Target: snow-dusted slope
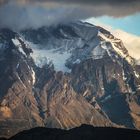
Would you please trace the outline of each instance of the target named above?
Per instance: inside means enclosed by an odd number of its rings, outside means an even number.
[[[61,53],[55,49],[48,50],[42,49],[43,50],[35,49],[34,50],[34,54],[33,52],[32,56],[37,66],[41,68],[46,64],[52,64],[54,65],[54,69],[57,71],[70,72],[70,68],[69,70],[65,65],[66,61],[71,55],[72,54],[66,51],[62,53]]]
[[[109,50],[110,49],[115,52],[116,54],[117,55],[124,59],[126,59],[128,63],[133,65],[134,63],[134,59],[130,56],[128,52],[124,46],[121,40],[116,38],[112,35],[110,34],[103,34],[103,33],[99,31],[98,34],[98,36],[102,39],[101,44],[102,47],[102,44],[111,43],[107,45],[106,44],[106,48],[108,52]],[[109,47],[110,45],[110,48]]]
[[[88,23],[78,22],[75,23],[72,23],[68,24],[60,25],[56,27],[52,27],[51,29],[45,28],[45,27],[35,31],[32,30],[24,31],[23,34],[27,40],[31,42],[30,44],[34,50],[34,52],[33,57],[36,63],[41,66],[44,62],[45,63],[52,61],[57,72],[58,71],[70,71],[67,67],[68,65],[69,69],[71,65],[78,61],[78,63],[90,59],[101,59],[105,57],[110,57],[115,61],[121,64],[124,59],[130,64],[133,65],[135,61],[134,60],[129,54],[125,47],[124,46],[121,40],[114,37],[111,33],[100,27],[95,26]],[[37,38],[39,43],[35,44],[34,41],[35,43]]]

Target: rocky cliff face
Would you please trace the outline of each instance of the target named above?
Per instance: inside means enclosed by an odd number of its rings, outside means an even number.
[[[135,66],[135,60],[131,57],[120,39],[115,38],[111,33],[102,28],[86,23],[78,22],[49,28],[43,27],[37,30],[28,30],[17,33],[7,29],[0,30],[0,86],[0,136],[10,136],[22,130],[38,126],[44,126],[54,128],[62,128],[66,129],[75,127],[83,124],[90,124],[94,126],[110,126],[123,127],[140,128],[139,120],[140,106],[139,100],[140,92],[140,75],[139,66]]]
[[[30,54],[32,51],[23,41],[18,34],[6,29],[4,29],[0,31],[0,37],[1,45],[0,52],[1,50],[0,61],[0,68],[1,66],[0,75],[0,86],[1,84],[0,91],[0,130],[1,128],[0,134],[3,135],[10,135],[18,131],[32,127],[40,125],[42,126],[42,120],[40,116],[39,115],[39,110],[37,106],[37,102],[34,96],[33,95],[33,91],[32,91],[35,80],[35,73],[33,69],[34,62],[30,56]]]

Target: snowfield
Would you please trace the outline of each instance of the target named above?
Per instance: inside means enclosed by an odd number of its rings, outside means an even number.
[[[32,43],[33,48],[33,52],[34,52],[32,55],[33,58],[35,62],[38,67],[43,67],[43,65],[51,63],[53,63],[54,67],[55,70],[57,71],[70,72],[70,69],[65,66],[67,59],[70,58],[71,54],[70,52],[66,51],[62,53],[61,52],[56,50],[57,49],[46,50],[48,49],[39,49],[33,44]]]

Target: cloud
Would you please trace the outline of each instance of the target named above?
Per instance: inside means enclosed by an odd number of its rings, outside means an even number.
[[[118,16],[120,16],[124,14],[130,14],[138,12],[140,12],[140,0],[15,0],[17,1],[21,1],[21,2],[23,1],[35,3],[35,2],[42,3],[48,3],[46,4],[52,3],[56,3],[62,5],[74,5],[81,6],[83,8],[88,8],[85,10],[90,9],[91,12],[91,9],[95,10],[93,9],[97,6],[98,7],[102,7],[102,8],[106,10],[108,10],[106,9],[108,8],[113,11],[113,9],[116,10],[112,13],[112,17],[114,13],[116,13],[115,16],[116,16],[118,12]],[[106,8],[103,8],[105,5]],[[108,14],[110,12],[109,10]],[[110,8],[109,7],[113,7],[111,8]]]
[[[0,8],[0,28],[11,28],[15,30],[19,30],[27,28],[38,28],[42,26],[48,26],[53,24],[57,24],[63,22],[72,22],[70,21],[85,19],[89,17],[96,17],[104,15],[114,16],[115,17],[126,16],[140,11],[140,5],[138,0],[85,0],[33,0],[0,0],[1,5]]]
[[[62,3],[60,4],[65,3],[70,3],[77,4],[75,3],[80,4],[90,4],[91,5],[92,4],[93,5],[97,4],[96,5],[100,4],[104,4],[117,5],[127,4],[128,6],[130,4],[139,2],[139,0],[17,0],[15,1],[19,1],[23,2],[21,1],[28,2],[53,2]],[[5,0],[1,0],[3,1]]]
[[[140,60],[140,37],[129,33],[123,31],[118,29],[118,30],[113,31],[113,34],[117,36],[119,38],[123,40],[124,44],[128,50],[130,55],[135,58],[135,59]]]
[[[69,22],[70,20],[74,20],[78,18],[79,18],[79,16],[77,17],[75,13],[75,16],[72,16],[75,11],[74,7],[69,8],[68,6],[67,8],[64,6],[54,6],[48,5],[47,7],[42,5],[34,5],[28,4],[30,5],[24,5],[11,2],[7,4],[6,4],[1,7],[0,8],[0,27],[3,28],[10,28],[16,30],[21,30],[27,28],[38,28],[44,26],[48,26],[54,24],[56,24],[62,22]]]
[[[84,12],[88,11],[87,12],[88,14],[90,13],[91,15],[96,16],[96,15],[99,16],[105,14],[117,17],[124,16],[135,13],[140,12],[140,0],[14,0],[17,1],[20,3],[23,3],[23,1],[29,3],[30,1],[33,5],[33,3],[38,3],[42,4],[46,3],[46,5],[49,5],[51,3],[59,5],[71,6],[76,5],[74,6],[81,7],[82,10],[86,10]]]

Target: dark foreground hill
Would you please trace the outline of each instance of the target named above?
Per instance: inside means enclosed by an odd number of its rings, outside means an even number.
[[[9,139],[10,140],[104,140],[140,140],[140,131],[127,129],[119,128],[99,127],[95,127],[86,125],[82,125],[82,126],[69,130],[54,129],[46,128],[36,128],[29,130],[23,131]]]

